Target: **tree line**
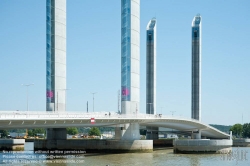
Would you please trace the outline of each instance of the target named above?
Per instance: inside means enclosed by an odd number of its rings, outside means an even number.
[[[243,124],[236,123],[238,124],[234,124],[230,129],[231,132],[232,130],[233,135],[234,135],[239,138],[240,137],[246,138],[250,138],[250,123],[246,123],[242,125]]]
[[[88,133],[89,136],[101,136],[101,132],[99,128],[97,127],[91,127],[93,128],[88,128],[88,130],[83,130],[85,131],[80,133]],[[71,128],[67,128],[67,134],[74,135],[78,134],[80,132],[78,131],[79,129],[75,127],[69,127]],[[80,130],[81,132],[81,129]]]
[[[79,128],[75,127],[68,127],[67,129],[66,127],[67,133],[67,134],[74,135],[78,134],[79,133],[85,133],[89,135],[90,136],[101,136],[101,132],[102,133],[106,131],[114,131],[114,128],[108,127],[91,127],[93,128],[87,127],[83,127]],[[0,130],[0,134],[2,138],[7,138],[10,132],[21,133],[26,133],[27,131],[27,135],[33,137],[39,135],[37,134],[42,134],[46,135],[46,129],[42,128],[38,128],[34,129],[28,129],[26,132],[26,129],[18,129],[4,130]]]

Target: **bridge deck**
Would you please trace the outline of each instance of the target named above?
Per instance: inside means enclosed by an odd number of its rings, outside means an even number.
[[[21,112],[18,111],[14,112],[0,112],[0,129],[6,129],[29,128],[53,128],[76,127],[93,127],[116,126],[118,127],[123,124],[130,123],[138,123],[142,126],[162,127],[175,129],[181,131],[192,131],[201,130],[201,135],[207,137],[221,139],[225,139],[229,138],[229,135],[218,130],[210,126],[199,121],[193,119],[189,119],[181,117],[175,117],[156,115],[142,114],[122,115],[114,113],[109,114],[105,112],[88,113],[57,113],[35,112]],[[91,123],[91,118],[94,118],[95,123]]]

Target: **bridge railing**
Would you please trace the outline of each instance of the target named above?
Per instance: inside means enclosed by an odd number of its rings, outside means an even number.
[[[200,122],[197,120],[193,119],[168,115],[156,114],[157,115],[149,114],[134,113],[132,114],[119,114],[115,112],[93,112],[89,113],[71,112],[47,112],[41,111],[37,112],[29,111],[30,112],[24,111],[0,111],[0,119],[50,119],[69,119],[73,118],[80,119],[96,118],[109,119],[120,119],[118,118],[127,119],[165,119],[163,118],[171,119],[186,120]]]
[[[44,118],[48,119],[55,118],[105,118],[109,119],[110,118],[160,118],[160,116],[158,115],[140,114],[129,114],[123,115],[125,114],[109,113],[111,114],[103,112],[89,113],[56,113],[37,112],[0,112],[0,118],[3,119],[15,119],[30,118],[28,119],[37,118]]]

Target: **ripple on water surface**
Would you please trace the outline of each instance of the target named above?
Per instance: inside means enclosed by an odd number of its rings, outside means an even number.
[[[83,154],[76,156],[79,157],[75,159],[73,155],[65,155],[69,158],[57,159],[44,159],[44,154],[34,154],[33,149],[33,143],[25,143],[25,154],[29,155],[31,159],[27,159],[28,161],[35,160],[40,160],[44,161],[45,160],[49,162],[52,161],[54,162],[59,161],[63,161],[67,163],[55,164],[48,164],[50,163],[45,164],[41,163],[37,164],[31,164],[34,165],[45,165],[49,166],[56,165],[65,165],[63,166],[72,165],[80,165],[95,166],[102,165],[106,166],[107,165],[112,166],[116,165],[135,166],[149,166],[153,165],[160,166],[167,166],[165,165],[174,166],[221,166],[219,165],[226,166],[232,166],[236,165],[243,166],[250,166],[250,147],[240,148],[232,148],[234,154],[230,156],[231,155],[215,154],[174,154],[172,149],[167,148],[163,148],[154,150],[154,152],[150,153],[131,153],[109,154],[102,154],[104,153],[98,154],[94,153],[90,154]],[[68,162],[72,160],[81,161],[81,164],[75,164]],[[0,153],[0,165],[5,164],[1,161],[3,161],[3,153]],[[19,164],[19,166],[24,165],[31,165],[29,164]],[[14,155],[13,153],[9,155]]]

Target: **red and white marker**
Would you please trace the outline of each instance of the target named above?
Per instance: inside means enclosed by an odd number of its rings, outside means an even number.
[[[91,122],[90,120],[91,124],[95,124],[95,118],[91,118]]]

